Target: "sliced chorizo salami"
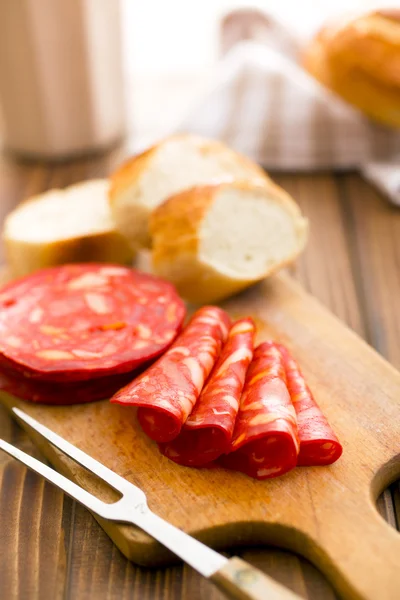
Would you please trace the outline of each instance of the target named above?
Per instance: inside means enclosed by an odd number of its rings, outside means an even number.
[[[298,365],[285,346],[276,344],[282,354],[284,361],[288,390],[297,415],[300,450],[297,465],[302,466],[312,466],[333,464],[341,455],[343,449],[338,439],[315,400]]]
[[[187,326],[164,355],[137,379],[123,388],[110,401],[138,407],[138,420],[146,434],[156,442],[169,442],[177,436],[196,402],[207,378],[213,368],[228,334],[230,320],[227,314],[218,307],[208,306],[200,309],[195,313]]]
[[[133,372],[105,377],[84,381],[68,383],[43,381],[14,376],[5,372],[0,372],[0,390],[24,400],[30,402],[54,405],[70,405],[108,399],[119,389],[128,383],[134,375]]]
[[[183,465],[200,467],[214,460],[229,449],[233,432],[241,395],[247,370],[253,355],[253,343],[255,331],[255,326],[251,317],[237,321],[230,330],[227,341],[213,370],[194,407],[180,433],[175,439],[168,443],[159,445],[161,452],[173,461]]]
[[[262,343],[255,349],[253,359],[248,370],[229,454],[222,456],[219,460],[223,466],[240,471],[258,479],[264,479],[282,475],[296,466],[299,447],[297,432],[297,422],[295,413],[286,384],[283,358],[279,350],[269,343]]]
[[[172,285],[158,278],[121,266],[101,264],[74,264],[43,270],[8,285],[0,290],[0,365],[11,371],[18,372],[27,377],[46,380],[75,381],[128,372],[162,353],[175,339],[185,316],[185,306]]]

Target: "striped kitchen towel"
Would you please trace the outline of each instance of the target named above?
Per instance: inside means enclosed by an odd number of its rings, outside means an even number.
[[[379,187],[394,202],[400,205],[400,132],[372,122],[355,109],[327,90],[304,71],[290,52],[285,52],[282,48],[249,39],[237,42],[223,58],[217,68],[211,84],[202,97],[180,124],[179,129],[222,140],[236,149],[252,158],[267,169],[291,171],[308,171],[324,169],[358,169],[368,179]]]

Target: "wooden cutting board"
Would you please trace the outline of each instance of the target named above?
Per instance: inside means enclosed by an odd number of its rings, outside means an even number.
[[[278,479],[259,482],[237,473],[215,468],[198,470],[177,466],[159,454],[155,445],[141,432],[132,409],[111,405],[107,401],[71,407],[50,407],[30,405],[2,393],[0,400],[7,406],[17,405],[106,465],[142,488],[147,494],[150,507],[161,516],[212,546],[219,549],[246,544],[273,544],[293,550],[307,557],[323,571],[343,597],[373,600],[397,600],[400,596],[400,535],[379,516],[374,503],[380,492],[400,474],[400,374],[287,276],[280,275],[227,302],[225,307],[233,317],[253,315],[259,329],[259,340],[273,336],[288,345],[299,360],[312,389],[344,446],[344,454],[338,462],[330,467],[299,468]],[[98,520],[106,532],[129,559],[141,565],[155,565],[172,560],[172,556],[157,543],[135,527],[115,525]],[[33,437],[49,461],[65,474],[102,498],[113,500],[114,493],[47,444]]]

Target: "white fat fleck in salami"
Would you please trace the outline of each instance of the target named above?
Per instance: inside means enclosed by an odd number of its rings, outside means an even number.
[[[148,425],[153,426],[155,422],[155,415],[150,413],[146,413],[142,418]]]
[[[175,354],[183,356],[187,356],[186,357],[191,355],[191,352],[189,348],[182,346],[174,346],[168,350],[168,355],[171,356]]]
[[[202,365],[202,367],[207,370],[210,371],[214,365],[215,361],[215,357],[209,352],[204,351],[199,353],[197,361]]]
[[[93,359],[98,358],[101,356],[105,356],[101,353],[97,352],[92,352],[78,349],[74,349],[73,353],[76,357],[88,359]]]
[[[327,443],[322,444],[322,446],[321,446],[323,450],[331,450],[333,448],[333,444],[331,442],[327,442]]]
[[[169,305],[167,308],[166,315],[167,322],[173,322],[175,319],[175,308],[173,305]]]
[[[7,344],[12,347],[15,348],[20,348],[22,345],[22,340],[15,336],[11,335],[6,338],[6,340]]]
[[[252,350],[248,348],[244,347],[235,351],[225,359],[225,360],[218,368],[218,375],[223,375],[233,363],[239,362],[243,360],[249,363],[252,357]]]
[[[148,342],[146,340],[142,339],[139,339],[132,342],[132,347],[137,350],[146,348],[148,346]]]
[[[230,332],[232,335],[236,335],[240,333],[252,332],[254,328],[254,325],[246,320],[242,319],[234,324],[231,329]]]
[[[31,312],[29,318],[30,322],[32,323],[36,323],[40,322],[43,317],[44,313],[44,311],[43,309],[39,307],[35,307]]]
[[[137,304],[142,305],[147,305],[148,303],[148,301],[146,297],[141,297],[137,298]]]
[[[57,336],[64,333],[65,331],[63,328],[51,326],[52,325],[43,325],[39,327],[39,331],[44,334],[47,335],[57,335]]]
[[[62,350],[52,349],[42,350],[36,352],[36,356],[43,359],[50,361],[70,360],[74,358],[74,355],[70,352]]]
[[[193,400],[190,398],[185,396],[185,395],[181,395],[183,396],[180,396],[181,410],[182,410],[183,420],[185,421],[190,413],[193,407]]]
[[[199,415],[194,415],[196,416],[191,417],[190,421],[187,420],[185,424],[185,430],[187,430],[189,428],[198,426],[198,425],[203,423],[204,421],[203,417]]]
[[[75,279],[69,281],[68,286],[69,289],[73,290],[88,289],[106,286],[110,284],[108,277],[102,276],[101,272],[88,272],[90,273],[85,273]]]
[[[37,380],[71,382],[125,373],[158,356],[168,348],[180,329],[185,313],[185,307],[172,285],[157,278],[128,268],[91,264],[62,266],[35,272],[27,277],[5,286],[0,294],[5,300],[0,306],[0,366],[16,374],[22,372]],[[168,301],[162,304],[157,303],[160,296]]]
[[[237,413],[239,406],[239,401],[237,398],[230,394],[224,394],[226,395],[222,396],[223,401],[225,402]]]
[[[147,326],[139,323],[136,328],[136,330],[140,338],[144,340],[150,339],[150,338],[152,334],[151,329]]]
[[[221,309],[214,307],[203,307],[195,313],[187,326],[178,337],[171,348],[141,376],[114,396],[111,401],[139,407],[138,418],[143,430],[154,440],[160,442],[168,441],[177,435],[197,400],[204,383],[215,363],[221,349],[222,341],[220,322],[226,322],[229,326],[229,317]],[[151,425],[147,418],[149,414],[153,415]],[[207,319],[209,312],[214,318]],[[167,399],[169,403],[169,409],[165,403]]]
[[[166,330],[163,335],[161,339],[165,342],[166,341],[170,341],[174,339],[176,335],[176,332],[172,330]]]
[[[107,299],[104,295],[96,293],[85,293],[85,299],[88,306],[92,311],[98,314],[106,314],[110,312],[110,307],[108,304]]]
[[[182,362],[189,370],[191,379],[198,393],[200,393],[203,386],[205,377],[204,376],[204,372],[198,360],[190,356],[183,359]]]
[[[264,463],[265,459],[264,455],[258,456],[256,452],[252,452],[250,456],[253,463]]]
[[[105,266],[107,267],[102,267],[100,270],[100,275],[104,276],[108,280],[109,277],[112,277],[125,276],[126,274],[125,268],[121,267]]]
[[[260,413],[249,419],[248,424],[250,426],[265,425],[275,421],[284,417],[281,413],[272,413],[266,414]]]
[[[259,479],[263,479],[268,478],[272,476],[277,476],[275,475],[281,474],[282,468],[280,467],[272,467],[270,468],[264,468],[257,470],[257,476]]]
[[[255,325],[251,319],[244,319],[235,324],[229,331],[228,338],[199,398],[179,435],[171,441],[160,445],[161,452],[166,456],[177,463],[189,466],[202,466],[216,459],[229,449],[232,435],[239,406],[239,402],[246,375],[252,356]],[[207,316],[202,318],[202,324],[211,319]],[[220,328],[220,336],[224,337],[224,328]]]

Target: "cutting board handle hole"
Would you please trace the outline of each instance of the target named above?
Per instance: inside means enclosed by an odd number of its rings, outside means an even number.
[[[373,478],[371,485],[371,491],[373,502],[376,503],[380,495],[390,486],[395,482],[400,479],[400,453],[399,455],[394,456],[378,469]]]
[[[395,530],[399,533],[400,523],[400,479],[392,484],[381,493],[376,502],[376,508],[380,516]]]
[[[392,527],[396,530],[400,528],[400,456],[396,456],[379,469],[375,476],[371,486],[372,500],[380,516]]]

